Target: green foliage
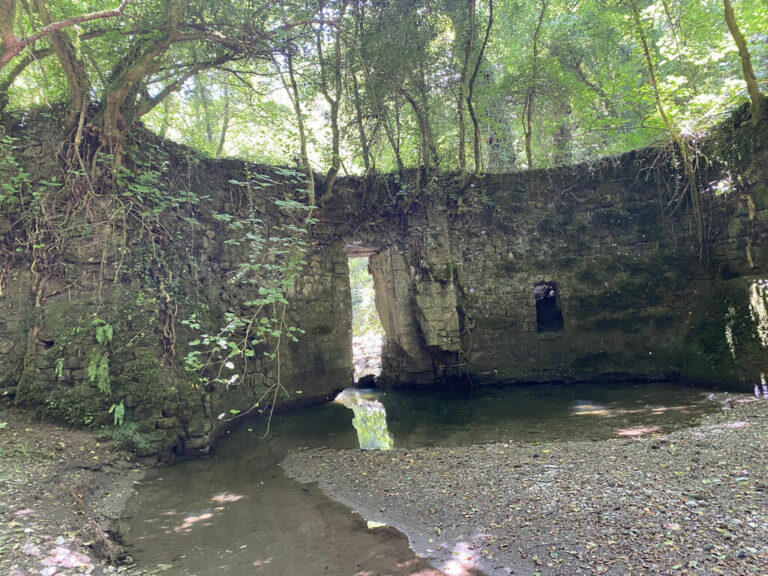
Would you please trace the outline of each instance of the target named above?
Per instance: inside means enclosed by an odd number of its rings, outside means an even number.
[[[296,199],[305,195],[303,173],[288,169],[276,169],[282,186],[289,185],[294,190],[273,200],[281,220],[269,226],[256,214],[254,200],[256,191],[266,191],[278,182],[269,176],[246,173],[246,181],[230,180],[231,185],[241,190],[249,200],[250,207],[246,216],[216,213],[213,217],[227,227],[229,238],[223,243],[246,249],[247,260],[242,262],[230,282],[242,286],[242,293],[254,295],[240,303],[238,311],[224,311],[222,326],[206,326],[202,314],[194,313],[181,323],[198,333],[197,337],[187,343],[189,349],[184,359],[187,370],[197,373],[201,385],[221,384],[227,387],[238,385],[249,372],[249,362],[257,366],[264,362],[273,362],[279,365],[281,347],[285,341],[297,342],[304,331],[288,322],[288,309],[302,272],[307,265],[305,256],[308,245],[306,239],[307,227],[315,221],[311,216],[313,207]],[[258,408],[264,397],[271,394],[272,408],[277,393],[284,390],[278,376],[277,380],[271,383],[253,408]]]
[[[589,160],[654,143],[665,137],[624,2],[548,0],[540,37],[538,58],[532,56],[532,40],[542,3],[495,0],[497,15],[475,95],[481,130],[484,167],[489,171],[507,171],[523,165],[521,117],[528,92],[533,94],[533,155],[536,167]],[[442,169],[456,169],[458,129],[456,93],[468,30],[466,2],[440,1],[413,4],[402,0],[368,5],[362,11],[354,1],[340,19],[345,30],[343,51],[348,99],[341,104],[342,115],[353,125],[361,101],[363,117],[373,118],[363,127],[377,167],[384,172],[398,169],[392,142],[396,141],[402,162],[409,167],[425,161],[419,148],[423,125],[406,93],[425,111]],[[726,111],[745,99],[738,58],[724,22],[721,1],[657,0],[640,3],[651,38],[665,104],[682,128],[692,135],[718,121]],[[251,111],[261,110],[258,118],[242,110],[243,128],[231,126],[226,138],[239,143],[229,151],[257,160],[289,162],[299,144],[286,116],[276,123],[276,107],[287,113],[288,100],[279,94],[260,96]],[[311,130],[310,157],[317,166],[330,163],[328,110],[316,103],[322,80],[318,72],[319,54],[307,35],[297,65],[305,80],[301,94]],[[194,145],[204,135],[202,109],[213,110],[220,125],[224,101],[231,103],[246,97],[224,77],[209,74],[208,81],[227,85],[226,100],[210,89],[203,104],[196,89],[175,100],[177,122],[198,122],[197,127],[179,138]],[[768,7],[756,0],[740,0],[735,8],[748,37],[758,52],[768,23]],[[348,137],[342,147],[345,167],[361,169],[360,141]],[[482,26],[488,17],[488,1],[477,0],[477,25]],[[257,129],[257,145],[243,146],[245,131]],[[339,2],[326,2],[324,10],[338,18]],[[768,72],[762,59],[758,73],[763,82]],[[267,79],[252,87],[266,91]],[[331,51],[330,37],[324,51]]]
[[[368,271],[368,258],[350,258],[349,262],[351,294],[353,313],[353,321],[352,325],[353,335],[360,336],[370,331],[383,332],[375,306],[374,297],[373,281]]]
[[[106,412],[104,408],[102,395],[94,394],[93,384],[87,381],[78,382],[74,385],[57,389],[52,392],[48,381],[40,381],[33,383],[24,383],[27,389],[25,393],[26,401],[43,407],[47,415],[55,420],[67,423],[74,426],[89,426],[99,423]]]
[[[55,367],[54,371],[57,379],[62,381],[63,377],[63,371],[64,361],[65,359],[60,357],[56,359]]]
[[[98,344],[105,346],[109,345],[112,341],[113,337],[113,330],[112,326],[103,320],[97,318],[93,320],[92,324],[95,328],[95,338]]]
[[[119,362],[120,370],[112,375],[113,388],[123,397],[132,399],[126,409],[148,411],[159,414],[164,410],[172,410],[179,403],[185,401],[184,390],[175,388],[169,384],[166,375],[161,371],[158,357],[150,349],[139,353],[125,354],[115,354],[115,363]]]
[[[117,404],[112,404],[109,410],[109,414],[113,414],[113,420],[114,426],[122,426],[124,422],[125,410],[124,403],[122,400]]]
[[[115,425],[112,432],[112,438],[116,448],[129,451],[141,455],[151,453],[152,450],[149,438],[139,430],[137,424],[133,422],[128,422]]]
[[[89,363],[87,369],[88,377],[91,382],[95,382],[99,390],[108,397],[111,393],[111,382],[109,372],[109,358],[108,354],[94,347],[89,356]]]
[[[89,380],[96,383],[97,387],[105,396],[109,397],[112,393],[109,369],[109,346],[112,341],[113,335],[113,329],[111,325],[98,318],[93,320],[92,325],[95,329],[94,335],[97,345],[91,348],[87,370]]]
[[[383,172],[418,166],[455,170],[459,154],[460,108],[457,97],[467,85],[466,48],[472,44],[470,64],[479,56],[483,28],[490,15],[491,0],[448,0],[368,2],[361,0],[309,0],[305,2],[191,2],[149,0],[129,5],[126,15],[109,26],[97,20],[68,30],[71,54],[56,54],[44,38],[0,71],[0,105],[22,110],[41,104],[71,103],[78,87],[58,61],[81,62],[87,85],[79,87],[95,100],[97,126],[116,106],[126,127],[140,117],[156,132],[183,142],[210,156],[235,155],[258,162],[301,165],[298,120],[304,124],[310,164],[321,171],[334,164],[332,119],[339,115],[341,163],[351,172],[373,167]],[[533,160],[536,167],[593,159],[656,142],[665,136],[630,18],[629,1],[493,0],[495,17],[473,95],[485,171],[504,171],[523,166],[523,113],[530,102]],[[657,71],[663,104],[682,131],[693,135],[718,121],[724,112],[746,99],[739,57],[725,22],[721,0],[632,0],[639,6]],[[764,57],[768,7],[763,0],[733,0],[736,18],[754,56],[758,84],[764,86],[768,71]],[[137,178],[122,193],[133,202],[158,207],[160,180],[134,166]],[[47,3],[55,20],[104,8],[101,0]],[[17,11],[12,27],[21,38],[41,26],[41,16],[32,8]],[[288,58],[301,81],[294,95],[285,84]],[[464,108],[465,146],[472,147],[472,126]],[[27,184],[5,179],[4,195]],[[242,26],[242,22],[256,22],[256,31]],[[205,22],[207,34],[201,34],[197,22]]]
[[[30,178],[29,173],[25,172],[14,156],[15,145],[16,139],[4,134],[3,128],[0,128],[0,210],[11,208],[20,202],[23,193],[30,186]]]

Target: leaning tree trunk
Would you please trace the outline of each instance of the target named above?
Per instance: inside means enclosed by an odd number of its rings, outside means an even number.
[[[755,123],[759,122],[762,117],[762,102],[758,84],[752,67],[751,58],[746,41],[738,26],[733,8],[730,0],[723,0],[724,6],[725,19],[738,50],[742,66],[743,73],[751,103],[752,109],[752,118]]]
[[[79,57],[70,37],[63,30],[56,30],[50,33],[49,41],[58,59],[67,82],[72,100],[72,109],[74,113],[70,118],[70,124],[74,125],[80,113],[88,104],[89,83],[84,63]],[[33,0],[32,5],[44,24],[53,25],[53,19],[46,5],[45,0]]]
[[[100,107],[93,121],[100,131],[100,148],[106,148],[113,156],[114,167],[122,166],[122,153],[126,133],[138,114],[137,94],[142,90],[144,81],[158,63],[158,58],[178,39],[181,14],[182,0],[173,0],[167,10],[168,22],[167,28],[157,36],[140,42],[130,50],[128,57],[117,65],[112,74]]]

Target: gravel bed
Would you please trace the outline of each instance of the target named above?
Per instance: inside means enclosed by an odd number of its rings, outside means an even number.
[[[288,475],[304,483],[316,482],[326,494],[358,511],[366,519],[390,524],[408,535],[415,552],[430,558],[445,574],[462,574],[477,568],[488,575],[675,574],[768,575],[768,402],[727,395],[719,397],[725,409],[702,419],[696,427],[665,434],[593,442],[505,443],[449,448],[397,449],[385,452],[306,450],[291,453],[282,464]]]

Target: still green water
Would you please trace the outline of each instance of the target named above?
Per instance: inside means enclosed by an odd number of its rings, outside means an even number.
[[[368,529],[365,520],[327,498],[313,486],[303,486],[287,478],[278,465],[289,450],[305,447],[357,448],[358,435],[352,425],[352,412],[340,404],[332,403],[275,416],[267,439],[260,438],[264,422],[252,419],[226,437],[213,458],[188,462],[150,473],[132,497],[119,527],[130,554],[142,569],[165,569],[169,575],[193,576],[272,574],[290,576],[317,574],[347,575],[412,574],[420,570],[405,537],[389,529]],[[615,385],[542,385],[445,392],[372,392],[365,396],[384,405],[395,449],[440,445],[450,446],[501,441],[529,442],[566,440],[597,440],[620,436],[630,437],[668,431],[693,424],[703,414],[719,409],[701,390],[671,384]]]

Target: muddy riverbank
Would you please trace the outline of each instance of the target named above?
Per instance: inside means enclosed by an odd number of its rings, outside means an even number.
[[[722,396],[723,411],[705,416],[696,426],[663,435],[629,431],[614,439],[592,442],[511,443],[371,452],[315,449],[291,453],[282,465],[290,476],[302,482],[316,482],[325,493],[361,513],[366,519],[387,523],[406,533],[417,553],[432,557],[445,572],[459,575],[475,567],[490,575],[513,574],[569,575],[584,574],[764,574],[768,561],[768,402]]]
[[[113,573],[119,570],[113,565],[122,555],[121,549],[108,532],[110,523],[118,518],[135,482],[143,475],[144,466],[126,453],[113,448],[111,441],[101,442],[92,432],[66,429],[35,420],[29,413],[7,408],[0,412],[0,537],[0,574],[11,576],[89,574],[96,575]]]

